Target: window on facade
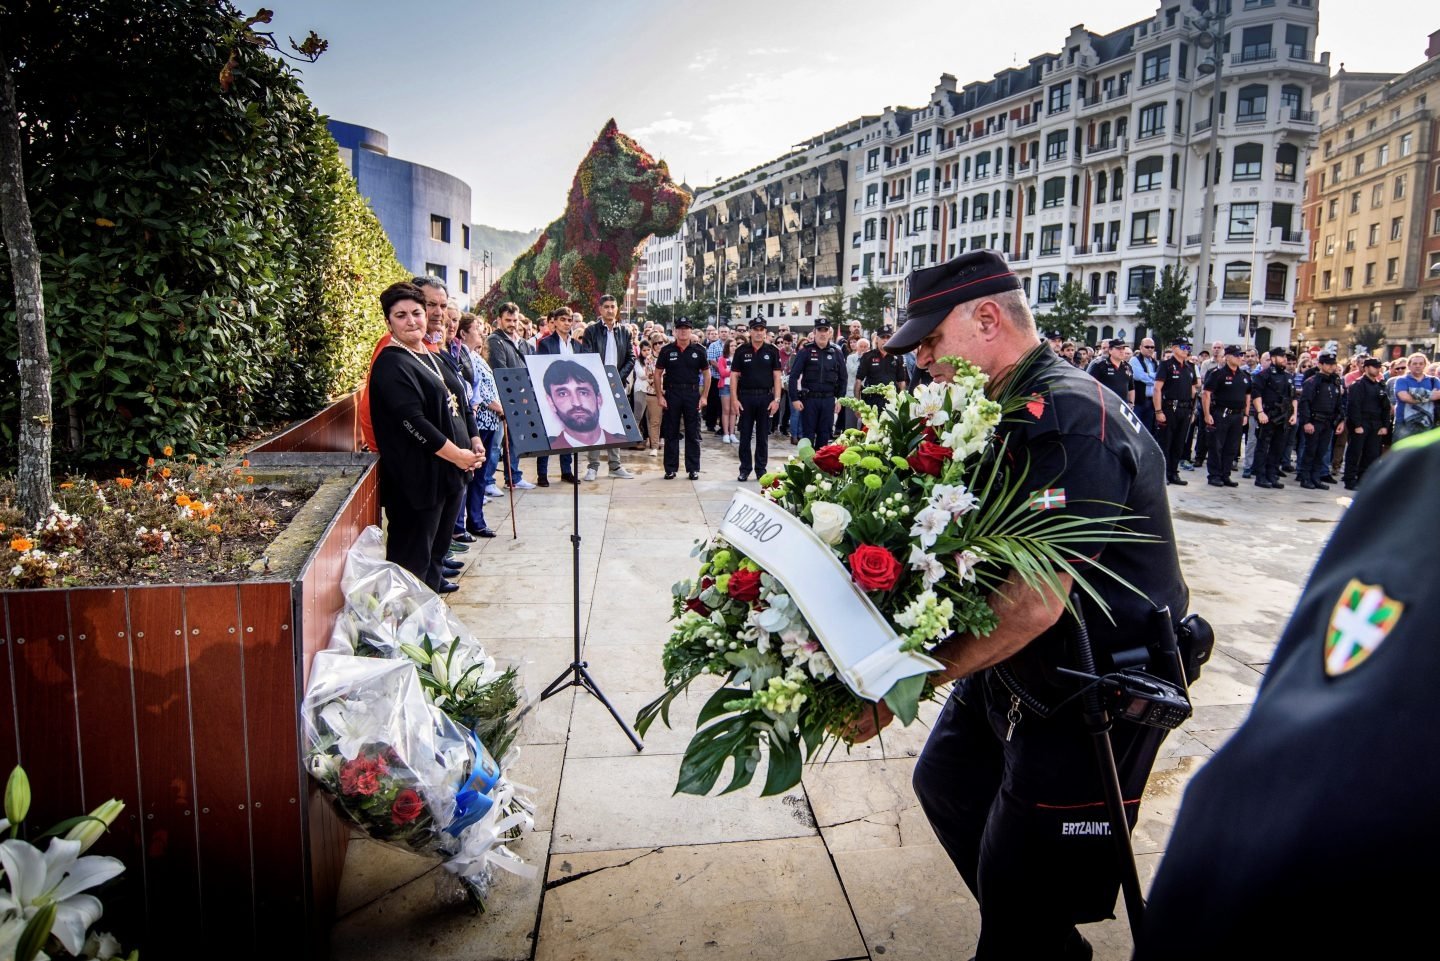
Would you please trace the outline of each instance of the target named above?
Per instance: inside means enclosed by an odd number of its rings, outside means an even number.
[[[1346,252],[1353,252],[1356,247],[1356,235],[1357,231],[1354,229],[1347,230],[1345,248]]]
[[[1265,301],[1284,301],[1287,297],[1286,290],[1288,278],[1288,268],[1285,264],[1273,263],[1266,267],[1265,288]]]
[[[1146,292],[1153,288],[1155,284],[1156,270],[1154,266],[1141,266],[1130,268],[1127,279],[1127,300],[1133,301],[1138,300]]]
[[[911,257],[911,267],[918,268],[923,266],[925,262],[925,255],[926,247],[923,245],[918,245],[912,248]]]
[[[462,236],[463,248],[467,250],[471,248],[471,230],[470,225],[464,224],[462,227]],[[463,282],[465,272],[462,272],[462,280]]]
[[[1392,283],[1398,280],[1398,276],[1399,258],[1387,258],[1386,281]]]
[[[928,131],[924,131],[917,135],[916,154],[921,155],[929,153],[931,149],[932,139],[932,132]]]
[[[1384,183],[1374,184],[1372,188],[1371,204],[1372,208],[1382,206],[1384,202]]]
[[[1135,176],[1131,192],[1138,193],[1160,189],[1163,184],[1163,157],[1147,157],[1136,161]]]
[[[1363,152],[1354,156],[1354,175],[1359,176],[1365,171],[1365,156]]]
[[[1160,134],[1164,131],[1166,103],[1157,103],[1142,108],[1139,114],[1139,137],[1142,139]]]
[[[873,217],[864,222],[864,239],[868,241],[876,239],[877,229],[877,222]]]
[[[1403,217],[1396,217],[1392,219],[1390,226],[1390,234],[1389,239],[1393,241],[1400,240],[1402,236],[1403,226]]]
[[[1440,236],[1440,208],[1438,208],[1432,212],[1432,222],[1431,231],[1432,235]]]
[[[1365,265],[1364,274],[1364,284],[1369,287],[1375,283],[1376,273],[1376,262],[1370,262]]]
[[[1335,234],[1327,234],[1325,240],[1325,254],[1328,256],[1334,254],[1335,248]]]
[[[1292,144],[1282,144],[1276,148],[1275,161],[1275,177],[1277,181],[1295,182],[1297,169],[1298,155],[1298,148]]]
[[[1122,199],[1123,193],[1124,168],[1115,168],[1112,175],[1112,201],[1118,201]]]
[[[1399,157],[1408,157],[1413,151],[1413,134],[1409,133],[1405,133],[1400,136],[1399,143]]]
[[[430,236],[432,240],[444,243],[450,243],[450,220],[451,219],[433,214],[430,217]]]
[[[1048,89],[1048,112],[1052,114],[1068,109],[1071,103],[1071,82],[1066,82],[1054,85]]]
[[[1039,254],[1044,255],[1057,255],[1060,251],[1062,225],[1055,224],[1043,226],[1040,231],[1040,243]]]
[[[1241,36],[1241,61],[1257,61],[1270,59],[1274,57],[1275,53],[1272,43],[1273,25],[1267,25],[1243,28]]]
[[[1285,40],[1288,50],[1288,54],[1291,59],[1308,60],[1308,28],[1299,25],[1291,24],[1286,26]]]
[[[913,229],[917,232],[927,230],[927,210],[922,208],[915,211],[913,218]]]
[[[1037,287],[1038,302],[1043,303],[1053,303],[1057,298],[1060,285],[1059,275],[1055,273],[1045,273],[1039,275]]]
[[[1228,233],[1229,239],[1250,240],[1256,231],[1259,203],[1237,203],[1230,206],[1230,215]]]
[[[1066,130],[1051,132],[1047,137],[1045,159],[1049,161],[1061,159],[1066,156],[1068,143],[1068,134]]]
[[[989,201],[988,194],[981,194],[976,196],[973,201],[972,208],[972,214],[974,219],[978,221],[988,218],[989,208]]]
[[[1283,229],[1282,240],[1290,240],[1293,220],[1293,205],[1276,203],[1271,205],[1271,227]]]
[[[1360,206],[1360,201],[1361,195],[1360,191],[1355,191],[1351,193],[1350,200],[1350,213],[1358,213]]]
[[[1382,166],[1389,162],[1390,148],[1388,144],[1382,144],[1377,148],[1376,155],[1376,167]]]
[[[1268,92],[1268,87],[1264,85],[1249,85],[1239,89],[1237,122],[1259,122],[1264,120],[1267,112]]]
[[[1132,227],[1130,241],[1131,246],[1153,245],[1157,242],[1160,217],[1160,212],[1156,210],[1133,213],[1132,218]]]
[[[1345,267],[1343,271],[1343,289],[1352,289],[1354,281],[1354,267]]]
[[[1298,119],[1301,110],[1302,100],[1302,92],[1300,87],[1293,85],[1285,85],[1281,87],[1280,104],[1282,111],[1292,119]]]
[[[1332,284],[1332,271],[1326,269],[1322,274],[1322,291],[1330,291]]]
[[[865,201],[867,206],[875,206],[878,196],[878,185],[874,184],[870,184],[867,188]]]
[[[1327,220],[1332,221],[1336,220],[1338,209],[1338,198],[1331,198],[1328,205],[1327,212]]]
[[[443,283],[447,281],[447,267],[444,265],[440,265],[426,262],[425,269],[426,276],[433,277],[439,280]]]
[[[1407,178],[1404,174],[1395,178],[1393,193],[1393,199],[1398,200],[1404,199],[1406,195],[1407,183]]]
[[[1250,297],[1252,268],[1250,263],[1237,261],[1226,264],[1224,274],[1223,299],[1248,301]]]
[[[1380,322],[1382,306],[1381,302],[1377,301],[1372,303],[1369,311],[1368,320],[1370,324],[1377,324]]]
[[[1238,145],[1235,149],[1232,171],[1232,181],[1260,180],[1263,158],[1263,146],[1257,143],[1245,143]]]
[[[1392,312],[1392,321],[1396,323],[1400,323],[1404,321],[1404,301],[1394,301]]]
[[[466,270],[460,270],[459,275],[460,289],[461,293],[469,293],[469,272]]]
[[[1145,54],[1142,63],[1142,73],[1141,86],[1147,85],[1168,79],[1170,73],[1171,55],[1170,46]]]
[[[1065,192],[1065,181],[1063,177],[1057,177],[1046,180],[1043,185],[1043,206],[1049,208],[1063,205]]]
[[[1379,223],[1369,224],[1368,239],[1368,246],[1373,247],[1379,244]]]
[[[879,147],[868,151],[866,161],[866,168],[867,172],[874,172],[879,168],[880,152]]]

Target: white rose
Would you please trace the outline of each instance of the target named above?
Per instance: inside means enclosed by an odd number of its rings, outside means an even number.
[[[811,525],[817,535],[826,543],[832,546],[839,544],[852,518],[850,512],[840,505],[827,502],[817,502],[811,506],[812,520]]]

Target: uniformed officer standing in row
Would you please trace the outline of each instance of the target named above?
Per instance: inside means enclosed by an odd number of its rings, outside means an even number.
[[[1298,409],[1298,419],[1302,429],[1307,436],[1303,461],[1297,465],[1297,474],[1302,488],[1324,490],[1331,489],[1319,479],[1328,475],[1332,445],[1328,435],[1340,435],[1344,429],[1344,386],[1338,374],[1335,354],[1323,353],[1317,357],[1318,372],[1307,380],[1302,388]]]
[[[1193,417],[1195,396],[1198,390],[1196,368],[1189,360],[1190,343],[1182,339],[1171,344],[1171,356],[1160,363],[1155,380],[1155,388],[1152,399],[1157,438],[1165,455],[1167,483],[1185,487],[1189,483],[1179,476],[1180,462],[1184,459],[1186,446]]]
[[[778,348],[766,341],[766,325],[764,319],[756,317],[749,321],[749,336],[747,341],[734,350],[731,360],[730,400],[739,417],[739,473],[737,481],[748,481],[752,466],[751,438],[754,434],[753,467],[756,476],[765,474],[768,461],[768,440],[770,419],[779,408],[783,365]]]
[[[1121,338],[1112,338],[1105,344],[1105,354],[1091,362],[1086,371],[1089,375],[1103,384],[1127,402],[1133,405],[1134,397],[1133,377],[1131,368],[1124,356],[1126,345]]]
[[[843,390],[847,375],[844,355],[840,348],[830,342],[831,326],[828,320],[822,318],[815,323],[815,343],[803,345],[792,361],[788,383],[793,408],[801,413],[801,436],[810,440],[816,448],[829,444],[833,436],[838,397]]]
[[[1295,397],[1293,376],[1288,370],[1288,351],[1281,346],[1269,350],[1271,365],[1254,375],[1252,401],[1257,417],[1256,447],[1252,470],[1256,487],[1279,489],[1285,486],[1278,478],[1284,451],[1284,440],[1287,428],[1297,423],[1297,401]]]
[[[879,329],[876,334],[876,347],[862,355],[857,366],[855,382],[855,396],[867,402],[873,407],[883,407],[887,403],[884,397],[864,393],[865,388],[889,384],[893,384],[898,392],[903,392],[907,387],[908,375],[903,356],[888,352],[886,345],[894,330],[887,326]]]
[[[1348,388],[1346,424],[1350,433],[1345,451],[1343,482],[1346,490],[1355,490],[1372,463],[1379,457],[1382,444],[1392,422],[1392,406],[1383,376],[1383,363],[1376,357],[1367,357],[1363,363],[1363,375]]]
[[[976,959],[1089,959],[1090,947],[1074,926],[1112,916],[1120,879],[1092,739],[1072,687],[1056,671],[1075,664],[1068,645],[1074,627],[1062,601],[1073,580],[1062,573],[1060,595],[1032,588],[1012,573],[989,600],[1000,621],[990,635],[951,637],[933,652],[946,667],[935,683],[960,679],[915,766],[914,789],[939,839],[980,905],[981,923]],[[1119,653],[1145,646],[1156,631],[1156,610],[1163,605],[1178,620],[1186,610],[1189,596],[1179,564],[1159,447],[1121,397],[1103,390],[1041,342],[1020,281],[996,251],[971,251],[949,262],[911,274],[907,321],[890,342],[890,350],[918,348],[917,362],[943,381],[954,375],[938,358],[958,355],[1033,400],[1000,426],[1017,469],[1026,469],[1021,493],[1035,510],[1056,510],[1073,517],[1114,518],[1121,504],[1125,528],[1144,537],[1076,544],[1073,551],[1096,561],[1088,580],[1108,609],[1107,615],[1087,596],[1080,601],[1103,673]],[[1134,816],[1164,731],[1119,723],[1111,733],[1127,810]],[[869,712],[854,731],[862,741],[875,732]],[[883,702],[875,706],[881,721],[889,720]],[[965,956],[954,944],[946,955]]]
[[[1245,427],[1245,412],[1249,406],[1252,389],[1250,374],[1240,366],[1242,351],[1238,346],[1231,345],[1224,348],[1224,362],[1210,371],[1203,385],[1202,402],[1203,416],[1209,442],[1208,461],[1208,482],[1211,486],[1238,487],[1239,483],[1230,478]]]
[[[666,480],[675,478],[679,467],[679,435],[683,418],[685,436],[685,464],[689,480],[698,480],[700,465],[700,410],[707,394],[711,379],[710,368],[705,348],[693,341],[690,320],[683,318],[675,320],[675,342],[662,346],[656,362],[657,388],[663,413],[661,430],[664,441],[664,476]]]

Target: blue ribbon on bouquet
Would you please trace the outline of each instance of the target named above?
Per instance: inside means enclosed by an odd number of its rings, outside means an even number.
[[[475,749],[475,766],[470,779],[462,790],[457,793],[455,800],[455,817],[445,831],[454,837],[458,837],[465,829],[485,816],[495,802],[488,796],[498,782],[501,774],[499,763],[490,758],[477,735],[472,731],[470,737]]]

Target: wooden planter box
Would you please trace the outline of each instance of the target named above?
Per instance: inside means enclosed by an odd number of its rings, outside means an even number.
[[[127,809],[93,853],[119,856],[127,867],[121,883],[103,893],[107,911],[98,929],[114,931],[149,959],[194,957],[200,954],[323,957],[347,844],[347,829],[302,769],[298,710],[313,653],[326,647],[341,602],[340,579],[347,552],[362,529],[381,519],[374,458],[304,454],[303,449],[348,437],[354,413],[329,409],[316,417],[329,425],[273,457],[333,474],[345,463],[352,482],[315,545],[291,576],[245,582],[0,592],[0,717],[15,722],[0,724],[0,772],[23,763],[32,781],[35,805],[28,823],[44,826],[118,797]],[[257,448],[251,463],[261,471],[271,456]]]

